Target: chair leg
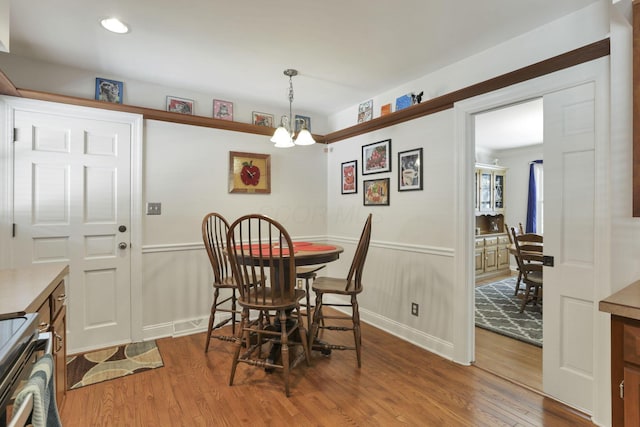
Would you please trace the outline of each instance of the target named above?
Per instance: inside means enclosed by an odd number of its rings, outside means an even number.
[[[281,334],[280,338],[281,344],[281,355],[283,370],[283,374],[285,385],[285,393],[288,398],[290,396],[289,379],[289,373],[290,367],[288,339],[287,322],[287,316],[285,310],[280,310],[279,313]]]
[[[311,330],[312,313],[311,309],[310,296],[310,287],[309,285],[310,279],[308,278],[305,279],[306,295],[306,306],[307,328]]]
[[[528,285],[526,285],[526,287],[525,294],[520,308],[520,312],[521,314],[524,310],[529,298],[530,292],[530,288],[532,288]]]
[[[240,355],[243,339],[243,333],[245,336],[244,338],[248,344],[250,339],[249,331],[244,332],[244,327],[248,324],[249,320],[249,309],[243,308],[238,333],[235,335],[234,352],[229,382],[230,387],[232,385]]]
[[[359,312],[359,308],[357,299],[356,295],[351,296],[352,313],[353,329],[354,337],[357,359],[358,368],[361,368],[361,334]]]
[[[231,315],[232,321],[232,335],[234,335],[235,337],[236,317],[236,309],[237,311],[236,304],[236,290],[232,288],[231,307],[232,311]]]
[[[309,348],[313,348],[313,345],[318,333],[318,326],[321,322],[325,323],[322,317],[322,293],[317,291],[316,298],[315,307],[313,313],[313,320],[309,331],[309,335],[308,339],[309,343]]]
[[[518,271],[518,277],[516,283],[514,296],[515,295],[516,297],[519,291],[521,281],[522,277],[522,272],[520,271]]]
[[[214,298],[212,303],[210,316],[208,326],[204,352],[206,353],[208,352],[212,333],[216,310],[219,293],[219,289],[215,287],[214,292]],[[235,297],[234,302],[235,304]]]

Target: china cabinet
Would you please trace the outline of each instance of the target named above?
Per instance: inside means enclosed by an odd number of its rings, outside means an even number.
[[[509,270],[509,240],[505,230],[504,219],[505,206],[504,191],[506,179],[506,168],[494,165],[476,164],[475,173],[475,213],[476,219],[475,260],[475,269],[476,277],[480,277],[498,274]]]

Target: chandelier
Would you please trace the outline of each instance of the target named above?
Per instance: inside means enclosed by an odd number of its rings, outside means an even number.
[[[289,100],[289,116],[283,115],[280,124],[270,141],[275,143],[275,147],[282,148],[288,148],[297,145],[311,145],[316,143],[307,127],[305,120],[301,119],[294,119],[292,113],[292,105],[294,94],[292,82],[292,77],[297,75],[298,71],[294,69],[284,69],[284,74],[289,77],[289,92],[288,96]],[[298,133],[297,138],[294,139],[295,134],[294,130],[296,122],[300,123],[300,130]]]

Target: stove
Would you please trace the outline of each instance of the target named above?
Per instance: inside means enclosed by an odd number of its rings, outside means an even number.
[[[31,365],[35,360],[39,334],[38,313],[31,313],[0,320],[0,426],[3,426],[6,418],[5,412],[12,396],[22,380],[28,378],[31,371]]]

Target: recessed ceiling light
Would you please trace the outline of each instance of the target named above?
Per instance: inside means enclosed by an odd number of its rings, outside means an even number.
[[[123,22],[116,18],[103,18],[100,22],[103,27],[109,31],[120,34],[124,34],[129,32],[129,27]]]

